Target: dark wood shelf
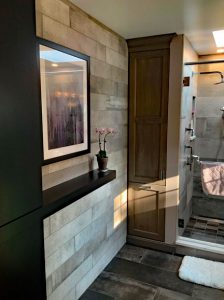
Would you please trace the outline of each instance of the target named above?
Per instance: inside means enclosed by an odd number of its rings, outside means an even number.
[[[45,216],[52,214],[79,199],[83,197],[89,193],[93,191],[116,178],[116,170],[109,170],[105,172],[99,172],[98,170],[94,170],[82,175],[75,178],[43,191],[43,211]]]

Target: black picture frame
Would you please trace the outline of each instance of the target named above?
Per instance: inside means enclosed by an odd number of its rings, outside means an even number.
[[[52,163],[79,156],[90,153],[90,57],[86,55],[74,50],[44,39],[38,38],[38,42],[39,70],[40,78],[42,121],[43,153],[43,165]],[[51,72],[49,64],[54,63],[50,62],[40,53],[48,50],[57,53],[61,58],[64,54],[65,58],[74,57],[74,68],[77,68],[75,61],[77,60],[77,64],[80,63],[83,70],[63,71],[69,63],[70,62],[60,62],[61,68],[62,71]],[[82,89],[77,82],[81,75],[77,75],[76,73],[83,73],[83,82],[79,83],[84,85]],[[76,87],[83,91],[82,101],[77,95]],[[79,115],[79,121],[78,126],[75,126],[74,115]],[[60,79],[53,79],[57,76],[63,76],[63,72],[64,72],[64,82],[59,83]],[[54,125],[54,113],[58,116],[60,115],[57,120],[57,126]],[[61,137],[64,133],[67,137],[62,139],[57,137],[57,133]],[[68,112],[68,105],[73,111],[73,113]],[[52,86],[47,86],[50,81],[53,81]],[[61,125],[58,119],[62,120],[63,118],[67,120],[61,121]],[[61,87],[56,91],[57,85]],[[56,92],[51,96],[52,90]],[[62,98],[64,94],[68,98]],[[66,81],[66,76],[70,79]],[[45,77],[43,85],[43,76]],[[74,80],[74,84],[72,84],[72,80]],[[78,113],[74,113],[75,109]],[[78,141],[74,141],[77,137]],[[80,109],[77,110],[77,105]],[[55,106],[52,110],[51,107]],[[68,73],[74,73],[73,75]],[[61,113],[59,107],[61,107]]]

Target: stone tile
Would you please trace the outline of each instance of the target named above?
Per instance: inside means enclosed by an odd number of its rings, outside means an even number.
[[[57,231],[76,218],[95,205],[99,202],[102,201],[103,197],[109,197],[110,193],[110,185],[104,185],[97,190],[76,201],[63,209],[57,212],[49,217],[50,219],[51,233],[55,232]]]
[[[44,239],[46,239],[50,234],[50,221],[49,217],[45,219],[44,218],[43,223],[44,235]]]
[[[194,215],[199,215],[212,218],[219,219],[224,219],[224,201],[220,199],[211,198],[205,197],[193,197],[192,200],[192,210]]]
[[[45,240],[45,257],[47,257],[54,253],[61,246],[68,241],[83,229],[91,222],[92,215],[92,211],[90,208],[89,210],[85,212],[81,215],[71,222],[67,224],[61,229],[55,232],[46,239]]]
[[[108,250],[100,259],[86,275],[80,280],[76,286],[76,295],[78,299],[92,283],[108,264],[111,260],[116,254],[118,252],[125,242],[125,238],[126,237],[122,236],[111,246]]]
[[[93,255],[93,265],[97,264],[97,262],[106,254],[104,253],[109,253],[112,248],[116,246],[117,248],[117,253],[125,243],[126,241],[126,225],[127,224],[123,223],[116,229],[111,230],[110,235],[107,235],[107,239],[102,242],[99,247],[95,249],[92,255]],[[122,237],[124,240],[123,245],[122,242]],[[122,244],[120,247],[120,243]]]
[[[117,110],[127,110],[128,106],[128,102],[126,97],[109,96],[106,101],[106,109]]]
[[[106,57],[106,47],[89,38],[78,32],[68,27],[45,16],[43,16],[43,36],[44,38],[63,45],[65,46],[101,60],[105,61]]]
[[[120,258],[130,261],[136,262],[140,263],[144,255],[146,255],[146,254],[148,250],[143,248],[130,245],[127,244],[118,252],[117,257]]]
[[[191,295],[193,288],[193,284],[188,282],[183,281],[179,279],[176,273],[169,271],[146,265],[136,263],[121,259],[116,258],[112,260],[112,261],[105,270],[105,271],[126,276],[133,279],[146,283],[173,290],[184,294]]]
[[[121,97],[127,97],[128,93],[128,85],[121,82],[117,82],[115,83],[116,85],[116,96]]]
[[[89,244],[91,243],[93,250],[106,238],[106,233],[107,229],[106,225],[111,214],[110,212],[105,211],[100,218],[97,219],[88,226],[77,235],[75,237],[75,243],[76,251],[80,250],[81,248],[85,246],[89,248],[90,246]]]
[[[103,293],[97,292],[93,290],[89,289],[81,296],[80,300],[112,300],[115,298],[113,297],[112,297]]]
[[[196,285],[195,283],[193,290],[193,297],[194,297],[199,300],[223,300],[224,298],[224,291],[212,288],[206,287],[200,285]]]
[[[89,171],[89,163],[87,160],[83,163],[77,164],[76,166],[72,166],[59,170],[55,172],[51,172],[48,174],[43,176],[43,181],[42,186],[43,190],[45,190],[59,184],[74,178],[75,177],[82,175],[87,172]]]
[[[152,300],[157,292],[157,288],[145,283],[139,282],[130,278],[116,274],[105,272],[103,272],[92,285],[90,288],[96,290],[94,291],[104,292],[108,294],[116,299],[129,300],[135,300],[136,298],[140,300]]]
[[[126,84],[128,84],[128,71],[122,69],[111,65],[110,64],[111,68],[111,79],[115,81],[122,82]]]
[[[197,141],[195,144],[195,153],[200,156],[198,157],[204,158],[215,159],[213,158],[217,156],[217,150],[219,149],[220,145],[220,140],[218,139],[212,139],[212,144],[210,138],[202,138],[198,137],[197,140]],[[223,158],[219,156],[218,156],[218,158]],[[222,153],[221,150],[220,153]],[[221,145],[222,147],[222,144]]]
[[[69,6],[59,0],[37,0],[36,3],[36,7],[37,11],[38,11],[65,25],[69,26],[70,25]]]
[[[103,110],[103,111],[107,109],[107,102],[109,101],[110,97],[110,96],[102,94],[91,93],[90,98],[91,105],[91,109],[95,111],[98,110]],[[94,130],[94,136],[95,134],[95,128],[93,128]]]
[[[64,300],[77,300],[75,292],[75,288],[74,288],[71,290],[70,291],[63,299]]]
[[[84,275],[89,272],[92,266],[92,256],[90,256],[68,277],[54,290],[52,294],[49,295],[48,299],[51,300],[56,300],[63,299],[74,287],[76,282],[79,282]]]
[[[74,254],[75,250],[75,241],[73,237],[72,239],[62,245],[61,247],[57,248],[56,252],[55,252],[51,255],[45,259],[45,266],[46,278],[58,268],[62,265]]]
[[[46,293],[48,297],[53,291],[52,283],[52,279],[50,275],[49,277],[46,278]]]
[[[207,124],[207,118],[205,117],[197,117],[196,122],[195,135],[196,133],[197,138],[200,137],[204,137],[206,132]]]
[[[101,216],[101,215],[106,213],[107,211],[107,218],[106,220],[105,218],[105,222],[109,220],[107,219],[110,218],[111,216],[110,212],[114,211],[113,210],[113,199],[110,197],[105,197],[103,200],[95,204],[92,208],[92,219],[95,220]]]
[[[157,251],[149,250],[147,250],[142,259],[141,262],[143,264],[149,265],[160,269],[163,269],[168,271],[177,272],[181,264],[182,258],[182,257],[177,256]]]
[[[216,241],[216,243],[224,245],[224,236],[217,236]]]
[[[91,93],[101,94],[105,94],[110,96],[111,95],[116,95],[116,89],[115,82],[109,79],[107,79],[91,75],[90,83],[90,87]]]
[[[215,118],[219,118],[220,116],[220,107],[224,106],[223,105],[224,97],[223,95],[220,97],[206,97],[208,96],[201,97],[197,97],[196,104],[196,124],[197,126],[198,118],[208,118],[206,117]]]
[[[113,50],[109,48],[106,48],[106,62],[114,66],[122,69],[126,71],[128,70],[128,61],[127,57],[121,55]]]
[[[167,289],[159,288],[159,289],[154,300],[192,300],[196,299],[184,294],[173,291]]]
[[[59,287],[61,283],[73,273],[85,260],[88,256],[89,253],[83,249],[81,251],[75,252],[74,253],[70,258],[59,267],[51,274],[52,282],[52,289],[54,290],[58,287]]]
[[[36,8],[36,34],[38,37],[42,37],[43,34],[42,29],[42,15]],[[37,4],[37,1],[36,2]]]
[[[90,64],[90,69],[91,75],[106,79],[112,80],[112,76],[111,65],[108,64],[102,61],[92,58],[91,57]]]
[[[105,111],[103,112],[99,111],[95,111],[91,113],[92,121],[95,125],[96,123],[98,127],[116,127],[119,131],[120,126],[122,125],[126,125],[127,123],[127,112],[125,111]],[[126,156],[124,155],[122,158],[122,162]],[[113,152],[113,155],[116,155],[116,153],[114,154]],[[111,154],[110,156],[110,161],[111,159]]]
[[[76,30],[95,40],[100,43],[108,47],[113,49],[121,54],[126,55],[127,55],[127,48],[126,41],[122,38],[116,35],[110,31],[108,30],[86,14],[76,7],[71,8],[71,27]]]

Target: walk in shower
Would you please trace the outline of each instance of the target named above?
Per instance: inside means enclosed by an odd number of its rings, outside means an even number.
[[[224,61],[214,62],[208,56],[199,58],[199,62],[186,64],[184,68],[184,77],[189,76],[189,85],[183,88],[181,124],[180,155],[181,159],[180,166],[180,192],[179,215],[178,223],[179,235],[191,239],[224,245],[224,112]]]

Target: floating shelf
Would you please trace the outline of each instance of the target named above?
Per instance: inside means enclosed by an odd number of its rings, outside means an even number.
[[[75,178],[43,191],[43,208],[45,217],[48,215],[52,214],[70,204],[74,202],[83,197],[89,193],[92,192],[100,187],[116,178],[116,170],[109,170],[105,172],[99,172],[98,170],[94,170],[82,175]]]

